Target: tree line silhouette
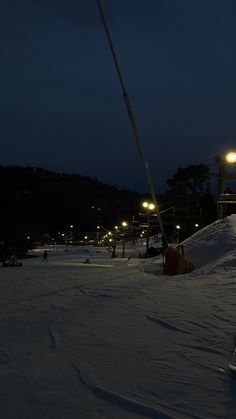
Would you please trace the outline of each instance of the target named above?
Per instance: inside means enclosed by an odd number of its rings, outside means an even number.
[[[6,249],[14,249],[18,256],[22,256],[34,242],[42,242],[45,235],[52,237],[57,235],[61,231],[67,231],[71,225],[75,226],[77,231],[95,231],[99,224],[109,228],[124,219],[131,220],[140,213],[140,204],[148,195],[124,189],[118,186],[112,186],[93,179],[76,174],[57,173],[37,167],[5,166],[0,166],[1,209],[0,228],[0,247]],[[203,227],[216,219],[215,198],[210,191],[209,169],[202,164],[179,169],[167,182],[168,188],[166,192],[157,196],[163,216],[164,224],[170,240],[175,230],[176,223],[181,224],[180,240],[194,232],[194,222]],[[174,208],[174,211],[168,211],[168,208]]]

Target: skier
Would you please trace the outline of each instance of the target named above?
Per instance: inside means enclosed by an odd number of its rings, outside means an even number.
[[[46,249],[43,253],[43,261],[49,262],[48,261],[48,255]]]

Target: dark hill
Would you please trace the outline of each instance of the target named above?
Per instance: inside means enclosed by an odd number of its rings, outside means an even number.
[[[0,167],[1,210],[0,231],[0,242],[4,242],[7,246],[18,247],[23,243],[41,240],[44,234],[55,235],[62,231],[67,231],[72,224],[77,232],[96,231],[96,225],[102,225],[108,228],[125,218],[137,213],[140,203],[141,195],[136,192],[122,189],[116,186],[112,186],[102,183],[97,180],[75,174],[59,174],[40,168],[12,166]]]

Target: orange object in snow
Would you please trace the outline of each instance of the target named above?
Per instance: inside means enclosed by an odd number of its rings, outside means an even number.
[[[182,255],[180,254],[176,248],[171,247],[169,248],[168,248],[164,257],[164,260],[163,273],[167,275],[173,275],[184,274],[190,272],[194,270],[194,266],[192,262]]]
[[[175,275],[177,274],[178,260],[178,253],[176,249],[172,247],[168,248],[164,257],[164,266],[163,273],[169,275]]]

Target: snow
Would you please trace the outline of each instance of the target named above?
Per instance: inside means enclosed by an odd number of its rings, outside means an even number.
[[[236,335],[236,216],[232,215],[201,230],[184,242],[185,255],[193,260],[197,269],[188,275],[172,276],[162,276],[162,258],[138,259],[134,247],[127,249],[127,255],[132,254],[133,258],[112,258],[106,249],[94,248],[48,249],[48,262],[43,262],[42,257],[24,260],[22,267],[0,268],[0,309],[1,313],[0,332],[0,417],[4,419],[89,419],[110,418],[114,419],[163,418],[236,418],[236,381],[228,366],[234,348]],[[43,254],[40,248],[36,253]],[[88,258],[90,263],[83,263]]]

